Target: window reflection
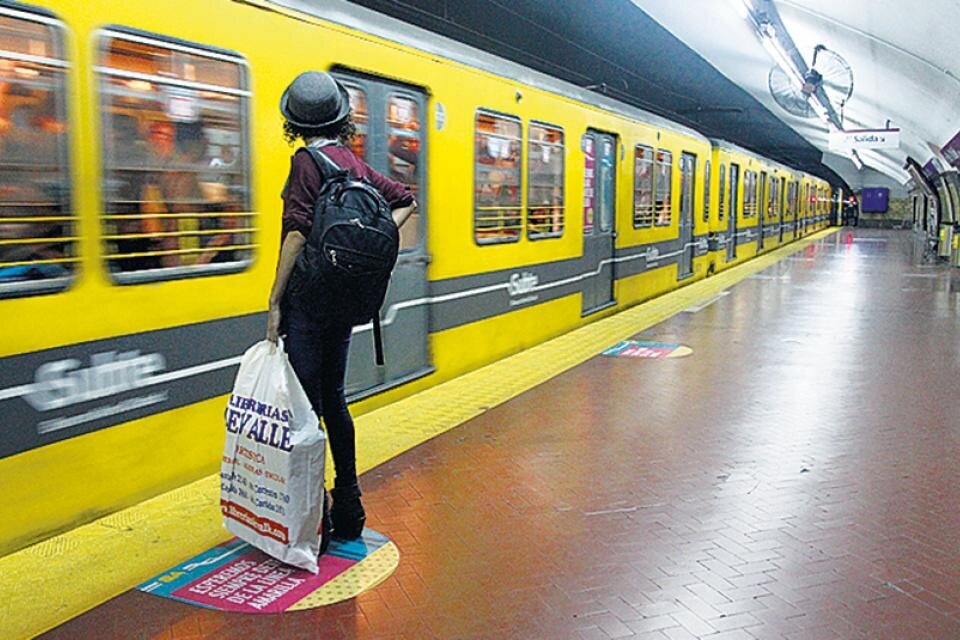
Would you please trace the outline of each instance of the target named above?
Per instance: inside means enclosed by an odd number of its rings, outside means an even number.
[[[388,152],[387,157],[389,177],[408,186],[413,194],[419,200],[420,175],[421,129],[421,117],[418,103],[409,98],[392,94],[387,101],[386,116]],[[413,248],[418,243],[420,222],[420,213],[415,212],[401,229],[401,250]]]
[[[109,268],[121,282],[185,275],[192,272],[241,267],[250,261],[252,251],[253,215],[250,211],[249,180],[246,138],[246,92],[243,86],[244,70],[238,58],[190,50],[161,42],[115,34],[102,40],[100,78],[103,108],[105,198],[104,233]]]
[[[362,159],[367,160],[368,123],[369,118],[366,92],[358,86],[347,83],[343,83],[349,95],[349,99],[352,112],[352,118],[356,128],[356,133],[351,144],[351,148],[355,155]]]
[[[652,148],[640,145],[635,148],[634,185],[634,206],[633,223],[635,228],[649,227],[653,224],[654,218],[654,153]]]
[[[65,285],[76,264],[74,221],[70,205],[65,98],[65,72],[67,65],[63,57],[62,35],[59,29],[51,25],[0,14],[0,294],[15,294],[55,289]]]
[[[663,149],[656,151],[655,166],[656,183],[655,194],[656,226],[670,226],[672,218],[672,153]]]
[[[475,192],[474,219],[475,237],[478,242],[484,243],[514,241],[518,239],[522,228],[521,207],[521,164],[520,151],[521,137],[520,122],[516,119],[479,112],[476,117],[475,146]]]
[[[529,130],[528,153],[528,234],[530,238],[556,237],[562,235],[564,224],[564,143],[563,130],[545,125],[531,124]]]

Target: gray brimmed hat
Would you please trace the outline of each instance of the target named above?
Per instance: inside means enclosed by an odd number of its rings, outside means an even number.
[[[293,125],[306,128],[321,128],[336,124],[344,120],[350,113],[349,95],[346,89],[328,73],[315,71],[308,71],[297,76],[285,90],[280,101],[280,109],[283,116]]]

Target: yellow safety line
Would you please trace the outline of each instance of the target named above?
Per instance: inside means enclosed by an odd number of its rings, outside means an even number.
[[[223,528],[219,508],[219,477],[212,475],[0,559],[0,639],[30,638],[57,626],[185,560],[230,538]],[[755,273],[837,231],[829,228],[710,277],[580,328],[532,348],[357,418],[358,468],[362,473],[520,394],[589,359],[611,345],[710,298]]]

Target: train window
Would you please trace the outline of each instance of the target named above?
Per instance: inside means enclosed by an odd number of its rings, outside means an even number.
[[[654,219],[654,152],[652,148],[638,144],[635,149],[634,184],[634,203],[633,224],[634,228],[652,227]]]
[[[779,183],[778,199],[776,204],[778,215],[782,218],[789,211],[789,201],[788,203],[789,189],[786,178],[780,178]]]
[[[521,180],[521,124],[518,118],[482,112],[477,113],[475,123],[475,181],[474,230],[476,242],[485,244],[518,241],[522,229]]]
[[[655,192],[656,226],[670,226],[672,218],[672,153],[658,148],[655,158],[655,173],[656,179]]]
[[[389,95],[386,105],[387,151],[388,174],[390,178],[408,186],[416,198],[420,199],[419,188],[421,177],[421,116],[418,102],[408,97],[400,95]],[[420,213],[416,210],[401,229],[401,250],[410,250],[419,243]]]
[[[726,209],[726,168],[724,164],[721,164],[719,170],[718,199],[718,217],[719,221],[723,221],[725,219]]]
[[[75,217],[72,212],[68,161],[65,76],[69,64],[65,61],[62,29],[57,21],[50,18],[0,8],[0,296],[34,294],[62,289],[69,283],[78,260],[76,256]]]
[[[744,218],[748,218],[757,214],[757,176],[756,172],[747,169],[744,173],[744,199],[743,212]]]
[[[711,160],[707,159],[705,163],[704,186],[703,215],[703,222],[709,222],[710,201],[711,183],[711,172],[712,174]]]
[[[767,202],[767,219],[779,216],[779,206],[780,202],[779,193],[779,181],[775,176],[771,176],[769,182],[769,186]]]
[[[249,93],[246,89],[246,65],[239,56],[117,30],[101,32],[98,72],[103,122],[104,208],[103,222],[107,265],[116,282],[129,283],[242,270],[251,262],[253,251],[254,215],[251,211],[249,153],[247,137]]]
[[[564,227],[564,134],[562,130],[554,126],[532,123],[528,130],[528,184],[527,211],[528,237],[533,239],[562,236]]]
[[[352,117],[356,130],[350,145],[353,152],[361,159],[367,160],[367,143],[369,122],[369,116],[366,92],[360,87],[352,83],[342,82],[348,93],[351,107]]]

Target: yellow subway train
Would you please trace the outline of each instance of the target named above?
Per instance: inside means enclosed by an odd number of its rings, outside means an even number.
[[[169,0],[160,4],[137,0],[38,0],[30,4],[0,0],[0,432],[0,475],[6,498],[0,506],[0,554],[216,471],[223,436],[222,409],[241,353],[264,334],[266,301],[280,242],[280,198],[293,149],[283,141],[278,103],[283,88],[300,71],[320,68],[335,73],[349,90],[359,132],[353,148],[379,171],[412,186],[422,209],[404,229],[400,259],[383,312],[386,367],[374,367],[368,326],[356,328],[347,381],[355,413],[363,413],[710,274],[829,224],[831,188],[823,181],[613,100],[338,0]]]

